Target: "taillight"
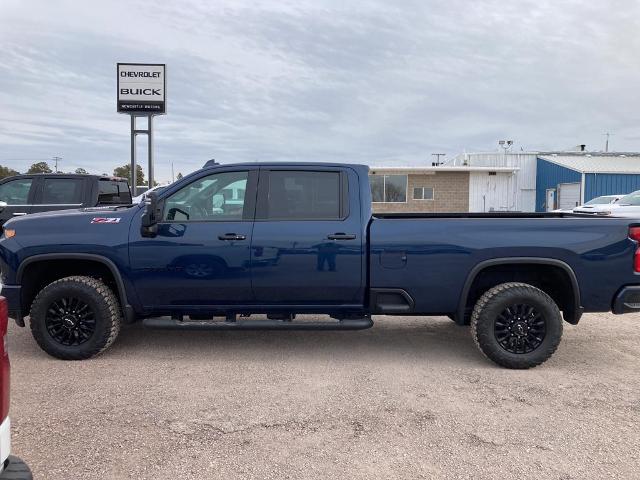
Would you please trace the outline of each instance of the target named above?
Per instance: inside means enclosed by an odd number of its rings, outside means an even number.
[[[0,345],[0,421],[2,421],[8,416],[10,400],[10,366],[7,345],[8,321],[8,308],[6,299],[0,296],[0,336],[1,340]]]
[[[634,257],[634,271],[640,274],[640,227],[630,227],[629,232],[629,238],[639,243],[636,249]]]

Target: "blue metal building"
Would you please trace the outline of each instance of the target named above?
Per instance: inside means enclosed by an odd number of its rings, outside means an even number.
[[[604,195],[621,194],[626,194],[636,190],[640,190],[640,153],[602,153],[592,154],[579,152],[574,154],[565,153],[561,154],[538,155],[537,159],[536,182],[536,211],[540,212],[553,210],[557,208],[566,209],[571,209],[596,197]]]

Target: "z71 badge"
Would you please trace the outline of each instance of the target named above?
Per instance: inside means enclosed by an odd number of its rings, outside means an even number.
[[[121,219],[120,217],[96,217],[92,219],[91,223],[94,224],[108,224],[119,223]]]

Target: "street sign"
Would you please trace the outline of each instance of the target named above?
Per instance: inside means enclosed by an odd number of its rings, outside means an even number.
[[[138,115],[157,115],[166,113],[166,87],[165,64],[117,63],[117,112]]]

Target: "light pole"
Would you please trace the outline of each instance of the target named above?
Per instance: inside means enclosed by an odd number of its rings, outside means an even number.
[[[503,150],[503,166],[508,166],[507,161],[507,152],[512,146],[514,142],[511,140],[499,140],[498,144]],[[514,202],[514,209],[517,203],[516,199],[517,193],[516,185],[517,181],[517,178],[509,182],[512,191]],[[515,174],[512,171],[511,178],[512,180]],[[511,210],[511,208],[508,204],[506,209]]]

